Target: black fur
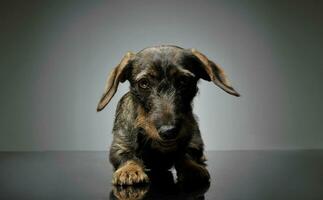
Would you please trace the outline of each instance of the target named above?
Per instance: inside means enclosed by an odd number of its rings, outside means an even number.
[[[130,82],[130,91],[124,95],[119,102],[117,107],[113,130],[113,140],[110,151],[110,160],[116,171],[114,179],[114,184],[129,185],[148,181],[148,178],[138,178],[148,169],[155,171],[159,170],[164,171],[169,169],[174,166],[177,171],[179,181],[209,181],[209,174],[205,167],[204,146],[198,126],[198,124],[193,114],[192,109],[193,99],[196,95],[198,91],[197,83],[201,78],[210,82],[211,77],[200,58],[193,54],[191,50],[169,45],[161,45],[163,46],[152,47],[144,49],[128,60],[121,70],[123,70],[118,81],[115,77],[110,78],[113,82],[127,80]],[[134,165],[139,166],[138,170],[133,168]],[[218,69],[212,69],[213,73]]]

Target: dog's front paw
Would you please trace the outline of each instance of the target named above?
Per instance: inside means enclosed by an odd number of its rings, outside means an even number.
[[[187,160],[180,168],[177,169],[178,181],[188,183],[206,183],[210,181],[210,175],[208,171],[205,166],[197,163],[191,160]]]
[[[143,167],[135,162],[136,161],[127,161],[125,164],[114,172],[113,177],[112,183],[115,185],[131,185],[141,183],[145,183],[149,182],[149,178],[148,177],[144,171]]]
[[[112,194],[116,199],[121,200],[139,200],[143,199],[149,188],[148,185],[141,185],[137,186],[113,186],[112,193]]]

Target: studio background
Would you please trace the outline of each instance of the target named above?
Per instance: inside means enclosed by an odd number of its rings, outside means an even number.
[[[243,97],[237,98],[229,95],[211,83],[202,81],[199,84],[200,92],[194,102],[194,109],[199,119],[200,128],[207,150],[264,149],[315,149],[323,147],[322,103],[323,47],[323,4],[319,1],[163,1],[120,1],[2,1],[0,8],[0,87],[1,91],[0,106],[1,111],[0,120],[1,131],[0,140],[0,150],[5,151],[90,150],[107,150],[112,139],[111,131],[117,102],[128,89],[128,83],[120,85],[118,92],[103,112],[97,113],[96,107],[103,90],[107,74],[116,66],[127,51],[138,51],[147,46],[163,44],[173,44],[187,48],[196,48],[223,67],[235,88]]]

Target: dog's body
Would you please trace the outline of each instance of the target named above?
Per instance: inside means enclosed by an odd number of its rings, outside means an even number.
[[[123,96],[118,105],[113,130],[113,140],[110,152],[110,160],[116,170],[114,174],[113,183],[121,185],[129,185],[148,181],[148,177],[144,170],[167,170],[174,166],[176,170],[179,181],[208,181],[210,177],[205,164],[204,147],[198,126],[192,111],[192,102],[198,90],[197,83],[200,78],[213,82],[227,92],[236,96],[240,96],[229,84],[223,70],[199,52],[193,49],[185,49],[175,46],[163,45],[144,49],[136,54],[128,53],[109,76],[106,88],[97,109],[99,111],[105,107],[116,92],[119,83],[128,80],[130,84],[130,91]]]

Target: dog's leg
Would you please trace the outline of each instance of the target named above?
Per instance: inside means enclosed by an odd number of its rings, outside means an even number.
[[[133,127],[136,111],[135,113],[134,103],[132,100],[130,93],[126,93],[119,102],[117,107],[116,116],[113,129],[113,139],[109,154],[110,161],[114,167],[115,171],[113,175],[112,183],[116,185],[131,185],[139,183],[148,182],[148,177],[145,172],[144,169],[143,161],[136,156],[137,140],[137,132]]]
[[[177,172],[178,181],[186,183],[205,183],[209,182],[210,178],[210,176],[205,164],[195,160],[188,154],[186,154],[183,158],[179,159],[175,164],[175,168]]]
[[[195,131],[191,140],[186,150],[186,154],[174,164],[177,172],[178,180],[179,181],[187,182],[188,183],[193,182],[191,183],[202,182],[208,182],[210,178],[210,176],[205,163],[206,159],[204,153],[204,146],[198,127],[195,127]]]
[[[127,145],[126,141],[122,141],[121,143],[120,138],[115,138],[112,144],[110,151],[110,160],[111,162],[114,166],[116,170],[113,175],[112,183],[115,185],[131,185],[139,183],[144,183],[149,181],[148,177],[145,172],[144,170],[144,166],[141,160],[134,155],[134,150],[128,146]]]

